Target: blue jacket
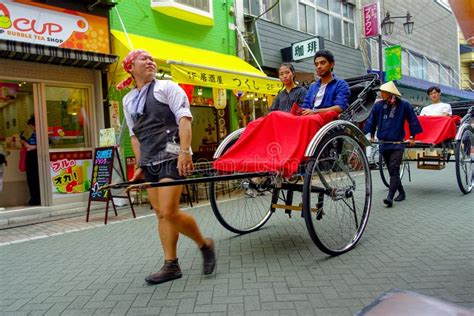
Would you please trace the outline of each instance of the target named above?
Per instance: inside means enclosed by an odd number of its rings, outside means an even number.
[[[398,142],[404,140],[405,134],[404,125],[406,120],[408,122],[411,136],[413,136],[422,132],[422,128],[420,124],[413,108],[408,101],[401,99],[397,99],[395,108],[392,112],[392,107],[386,104],[386,102],[382,100],[375,103],[363,129],[366,134],[370,133],[372,137],[377,129],[377,138],[381,141]],[[405,149],[405,144],[382,144],[379,147],[380,151],[395,149]]]
[[[341,79],[334,75],[333,74],[333,79],[327,84],[325,92],[321,103],[317,108],[326,108],[337,105],[343,110],[347,109],[348,105],[348,101],[350,94],[349,86],[345,80]],[[314,104],[315,98],[318,92],[321,85],[321,80],[319,80],[312,84],[309,89],[304,100],[302,108],[314,109]]]

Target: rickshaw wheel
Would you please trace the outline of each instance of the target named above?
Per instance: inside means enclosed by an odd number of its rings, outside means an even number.
[[[220,224],[230,231],[239,234],[246,234],[260,229],[269,219],[273,213],[271,209],[271,205],[277,202],[280,190],[274,188],[271,177],[260,177],[258,178],[246,178],[234,180],[211,182],[209,188],[210,203],[212,210]],[[225,148],[224,152],[228,150],[237,140],[237,138]]]
[[[458,185],[461,191],[465,194],[469,194],[472,190],[474,178],[474,172],[472,164],[472,161],[474,153],[474,136],[471,130],[465,129],[462,133],[460,139],[456,141],[455,155],[456,167],[456,174]]]
[[[316,148],[314,157],[309,160],[307,165],[303,190],[303,209],[306,225],[311,238],[320,250],[330,255],[340,255],[352,249],[359,241],[366,227],[371,208],[372,198],[372,186],[370,169],[364,148],[350,135],[341,131],[335,131],[326,136]]]
[[[378,165],[379,171],[383,184],[388,188],[389,188],[390,176],[382,154],[379,154],[379,160]],[[409,169],[407,165],[408,163],[409,162],[405,161],[405,151],[404,153],[402,163],[400,166],[400,179],[403,179],[405,169]]]

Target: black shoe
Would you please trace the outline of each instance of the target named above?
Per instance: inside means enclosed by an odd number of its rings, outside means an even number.
[[[161,269],[157,272],[152,274],[145,278],[145,281],[150,284],[158,284],[166,282],[183,277],[182,276],[181,270],[177,259],[173,260],[165,260],[165,263]]]
[[[212,239],[205,239],[205,245],[202,247],[200,249],[202,253],[203,257],[203,275],[207,275],[211,274],[214,270],[216,265],[216,260],[214,248],[214,243]]]
[[[405,200],[406,198],[406,196],[404,192],[402,192],[393,200],[399,202]]]
[[[394,200],[387,198],[383,200],[384,204],[388,205],[386,206],[388,207],[392,207],[393,205],[393,201]]]

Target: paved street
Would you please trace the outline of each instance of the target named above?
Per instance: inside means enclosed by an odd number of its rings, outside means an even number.
[[[145,284],[144,277],[160,268],[163,259],[155,229],[156,221],[153,216],[146,216],[133,220],[123,220],[130,217],[128,212],[114,224],[103,226],[100,219],[86,225],[83,217],[0,231],[0,288],[0,315],[7,315],[102,315],[106,314],[153,315],[221,314],[240,315],[351,315],[391,288],[398,288],[417,292],[470,308],[474,308],[474,193],[463,195],[457,187],[454,164],[442,171],[420,171],[413,168],[411,184],[404,178],[408,200],[386,209],[381,202],[387,191],[382,185],[377,171],[373,172],[374,190],[374,205],[367,229],[359,245],[349,253],[332,258],[319,251],[310,239],[302,219],[298,215],[290,219],[282,212],[275,214],[262,230],[245,236],[236,236],[224,229],[217,221],[208,206],[191,208],[205,234],[214,238],[218,254],[217,274],[209,278],[201,276],[201,257],[194,244],[186,238],[180,239],[179,255],[184,277],[171,283],[155,286]]]

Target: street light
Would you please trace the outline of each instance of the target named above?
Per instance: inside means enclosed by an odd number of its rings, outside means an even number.
[[[395,24],[391,19],[406,19],[406,23],[403,23],[404,30],[406,34],[412,34],[414,25],[414,22],[412,21],[412,17],[409,12],[404,16],[391,16],[389,12],[387,11],[385,16],[381,23],[381,27],[384,35],[390,35],[393,33],[394,25]],[[379,69],[380,79],[382,83],[384,82],[383,73],[383,66],[382,43],[382,36],[381,33],[378,37],[379,51]]]

